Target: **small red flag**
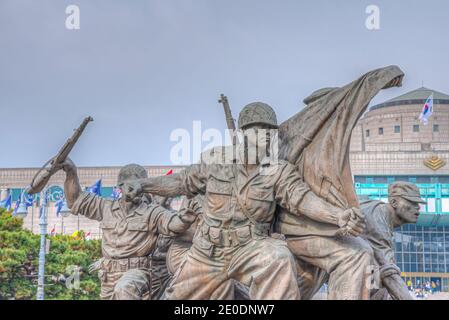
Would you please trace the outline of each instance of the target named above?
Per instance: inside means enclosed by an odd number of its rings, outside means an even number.
[[[169,175],[173,174],[173,170],[171,169],[164,175]]]

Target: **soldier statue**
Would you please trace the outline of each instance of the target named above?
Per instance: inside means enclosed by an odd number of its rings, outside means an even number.
[[[182,233],[187,230],[196,217],[197,208],[193,205],[189,205],[178,214],[152,202],[133,182],[139,179],[144,179],[148,177],[145,169],[137,164],[129,164],[120,169],[117,185],[122,191],[122,197],[117,200],[108,200],[87,192],[82,192],[77,173],[77,168],[68,157],[65,162],[60,165],[66,173],[64,190],[68,206],[75,215],[80,214],[90,219],[99,220],[102,231],[102,251],[103,257],[97,264],[101,281],[101,299],[128,300],[157,299],[162,292],[154,288],[152,257],[160,234],[170,236]]]
[[[367,227],[362,237],[369,241],[374,253],[377,270],[380,276],[380,289],[372,291],[371,299],[389,299],[389,296],[396,300],[408,300],[413,299],[409,292],[406,284],[400,275],[401,271],[396,264],[394,249],[394,229],[408,223],[416,223],[418,219],[420,211],[420,204],[427,203],[421,198],[419,189],[415,184],[407,182],[396,182],[389,185],[388,196],[388,203],[374,200],[364,200],[360,202],[361,208],[365,214]]]
[[[181,265],[177,270],[165,293],[167,299],[222,299],[221,295],[232,279],[249,287],[249,295],[251,299],[299,299],[295,261],[284,241],[270,236],[270,232],[277,204],[294,214],[307,216],[311,219],[334,225],[341,229],[341,233],[356,235],[363,231],[363,219],[358,218],[362,215],[357,208],[343,209],[334,206],[314,194],[302,180],[294,166],[283,160],[273,163],[266,157],[267,148],[258,148],[258,145],[270,144],[270,137],[265,134],[258,134],[278,127],[276,116],[272,108],[265,103],[257,102],[248,105],[241,111],[238,123],[246,139],[239,145],[236,154],[238,161],[234,163],[222,162],[223,154],[216,150],[211,159],[190,166],[177,174],[166,176],[141,179],[135,187],[149,193],[169,197],[180,195],[194,196],[198,194],[204,195],[203,219],[197,228],[193,243]]]

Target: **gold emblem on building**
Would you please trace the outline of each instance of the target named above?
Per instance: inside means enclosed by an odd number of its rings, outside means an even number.
[[[434,155],[424,161],[424,165],[431,169],[435,171],[445,166],[446,164],[447,163],[436,155]]]

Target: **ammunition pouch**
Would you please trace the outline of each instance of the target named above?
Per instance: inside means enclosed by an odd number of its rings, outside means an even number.
[[[101,271],[109,273],[118,272],[125,272],[132,269],[146,269],[150,270],[152,266],[152,259],[151,255],[146,257],[136,257],[120,259],[110,259],[104,258],[101,264]]]
[[[201,224],[201,229],[202,237],[204,238],[214,245],[218,247],[233,247],[243,245],[247,243],[253,239],[260,239],[268,237],[270,229],[270,224],[260,224],[256,225],[250,224],[241,227],[229,229],[224,229],[217,227],[210,226],[205,223]]]

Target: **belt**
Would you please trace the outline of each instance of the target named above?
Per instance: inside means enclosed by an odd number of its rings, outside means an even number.
[[[270,224],[259,224],[257,225],[249,224],[238,228],[226,229],[210,226],[205,223],[201,226],[202,234],[203,236],[212,243],[217,246],[228,247],[232,247],[245,244],[252,239],[258,239],[266,237],[269,235],[270,228]]]
[[[145,257],[137,257],[118,259],[112,259],[104,258],[101,264],[101,269],[105,272],[125,272],[132,269],[141,269],[139,268],[147,269],[151,269],[152,263],[152,256],[147,256]]]

